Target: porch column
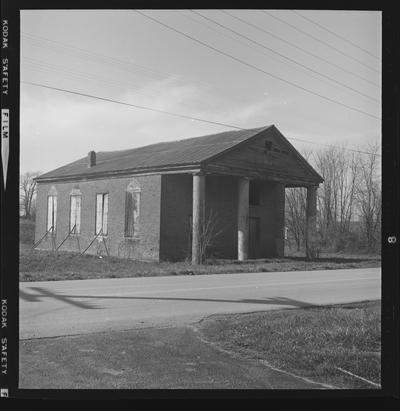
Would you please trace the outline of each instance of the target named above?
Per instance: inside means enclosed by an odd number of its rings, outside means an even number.
[[[205,195],[205,175],[201,173],[193,174],[193,200],[192,223],[192,264],[202,264],[201,245],[201,239],[202,229],[204,221]]]
[[[306,237],[306,258],[316,258],[316,230],[317,198],[317,192],[318,186],[308,186],[307,189],[306,212],[306,227],[305,231]]]
[[[244,177],[240,177],[238,183],[238,260],[241,261],[248,259],[248,248],[249,226],[249,179]]]

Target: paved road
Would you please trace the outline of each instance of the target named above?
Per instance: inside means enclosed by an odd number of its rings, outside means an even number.
[[[312,304],[329,304],[381,298],[380,281],[380,268],[300,272],[251,273],[191,276],[107,279],[48,282],[26,282],[20,284],[20,338],[25,339],[80,334],[111,330],[119,330],[157,326],[180,326],[212,314],[258,311],[290,307],[300,307]]]

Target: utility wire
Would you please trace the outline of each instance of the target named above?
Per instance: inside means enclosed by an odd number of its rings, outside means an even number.
[[[26,81],[21,81],[21,83],[28,84],[34,86],[53,90],[63,92],[70,94],[77,95],[89,98],[105,101],[117,104],[136,108],[160,113],[176,117],[203,122],[216,125],[224,126],[241,130],[245,129],[237,126],[213,121],[181,114],[176,113],[141,105],[133,104],[112,99],[101,97],[83,93],[60,88],[54,87],[47,85]]]
[[[181,78],[178,74],[169,72],[163,72],[159,70],[155,70],[149,67],[139,65],[130,61],[117,58],[81,48],[65,43],[34,35],[26,32],[22,32],[21,37],[37,43],[36,46],[47,48],[46,45],[39,43],[46,43],[49,48],[58,52],[60,50],[70,55],[76,55],[81,58],[91,61],[100,62],[115,68],[129,72],[136,75],[141,75],[158,81],[163,80],[167,77],[177,82],[186,84],[194,81],[189,78]],[[215,85],[197,80],[196,83],[205,87],[214,89],[218,88]]]
[[[202,26],[207,28],[217,33],[218,34],[228,38],[232,40],[237,44],[238,43],[243,44],[246,48],[250,48],[261,54],[265,55],[270,59],[272,59],[280,63],[286,64],[293,69],[296,70],[292,65],[279,59],[268,53],[258,48],[257,45],[253,45],[247,41],[243,40],[236,35],[236,37],[229,34],[226,30],[224,31],[214,24],[212,25],[203,19],[201,21],[197,20],[199,17],[194,18],[194,13],[193,16],[185,14],[181,14],[186,18],[191,20]],[[332,85],[325,80],[324,79],[312,74],[305,70],[304,74],[319,81]],[[346,92],[350,91],[344,90]]]
[[[113,84],[119,86],[123,83],[116,80],[109,80],[106,78],[80,71],[73,71],[67,70],[64,66],[62,67],[39,61],[28,57],[22,56],[23,59],[27,61],[27,64],[42,67],[35,67],[36,70],[41,69],[57,71],[65,73],[73,77],[84,78],[92,81],[105,82],[101,84]],[[215,26],[193,18],[191,15],[183,15],[193,21],[214,31],[236,42],[240,42],[248,47],[257,48],[242,40],[229,35],[221,29],[215,28]],[[142,87],[138,87],[137,83],[127,79],[127,83],[136,86],[134,87],[130,86],[130,88],[135,88],[137,94],[145,95],[150,94],[154,96],[157,91],[155,87],[151,87],[148,91],[149,86],[146,86],[146,93],[144,93]],[[62,48],[68,47],[67,51],[69,51],[75,47],[41,37],[37,37],[42,41],[48,41],[52,43],[56,43],[56,45]],[[92,54],[88,51],[83,49],[77,48],[79,52],[78,54],[81,58],[81,52],[84,52],[86,58],[86,54]],[[270,58],[273,58],[263,51],[257,49],[256,51],[264,54]],[[320,81],[325,81],[311,74],[306,74]],[[94,53],[95,58],[97,61],[98,53]],[[99,56],[106,58],[108,56],[102,55]],[[119,60],[120,62],[125,61],[129,63],[125,60]],[[277,58],[276,61],[280,61]],[[137,67],[143,67],[142,65]]]
[[[153,108],[148,106],[144,106],[128,103],[113,99],[105,98],[93,95],[87,94],[65,89],[55,87],[47,85],[26,81],[21,80],[21,83],[52,90],[85,97],[122,105],[135,108],[156,112],[176,117],[217,125],[239,130],[246,130],[245,128],[230,124],[208,120],[200,118]],[[349,151],[365,154],[374,155],[374,153],[366,152],[358,150],[352,149],[321,143],[314,142],[306,140],[295,138],[287,138],[288,140],[292,140],[307,143],[335,148],[342,149]]]
[[[309,67],[273,49],[245,35],[222,24],[211,18],[205,16],[195,10],[191,10],[192,12],[209,21],[253,43],[291,62],[331,81],[360,95],[374,101],[378,102],[380,101],[371,96],[349,86],[331,77]]]
[[[224,13],[237,20],[260,31],[265,33],[303,52],[304,53],[322,61],[344,72],[360,79],[376,87],[376,88],[380,88],[380,85],[367,79],[352,71],[345,68],[311,52],[273,33],[259,26],[244,19],[234,15],[225,10],[220,10],[220,12]]]
[[[125,89],[129,84],[129,90],[135,90],[135,94],[139,94],[146,97],[150,96],[156,98],[159,94],[159,88],[152,86],[144,86],[137,81],[137,83],[129,79],[124,81],[120,81],[96,75],[93,75],[86,72],[75,70],[69,70],[64,67],[39,61],[22,55],[21,60],[25,66],[25,64],[31,66],[34,70],[41,71],[54,72],[58,74],[62,74],[68,77],[87,80],[99,83],[105,86],[106,85],[113,88],[118,87]]]
[[[379,117],[364,111],[363,111],[320,94],[290,81],[268,72],[260,68],[242,60],[230,54],[225,52],[202,41],[168,25],[164,23],[137,10],[133,10],[137,13],[153,21],[158,24],[167,28],[189,39],[231,59],[255,70],[293,86],[306,92],[314,95],[338,105],[342,106],[370,117],[380,120]]]
[[[361,61],[337,48],[322,40],[312,35],[305,31],[300,29],[294,25],[272,14],[265,10],[261,10],[261,11],[275,19],[287,25],[313,39],[318,42],[323,44],[328,47],[345,56],[348,58],[353,60],[364,66],[369,69],[379,74],[379,70],[377,70]]]
[[[306,20],[335,36],[340,39],[346,42],[359,49],[368,54],[372,57],[378,60],[380,60],[380,58],[369,51],[361,47],[355,43],[331,30],[327,29],[326,27],[311,19],[305,16],[301,13],[295,10],[291,11]]]

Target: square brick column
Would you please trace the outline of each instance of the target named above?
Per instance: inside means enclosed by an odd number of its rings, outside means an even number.
[[[205,175],[201,173],[193,174],[193,198],[192,231],[192,264],[201,264],[203,259],[201,247],[202,237],[202,232],[204,223],[205,205]]]
[[[248,257],[249,228],[249,179],[243,177],[238,179],[238,260],[241,261],[246,260]]]

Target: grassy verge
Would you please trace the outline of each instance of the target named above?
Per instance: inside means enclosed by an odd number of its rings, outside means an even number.
[[[145,262],[109,257],[100,258],[96,256],[62,252],[55,254],[50,251],[31,250],[27,247],[20,246],[20,281],[72,280],[77,279],[157,276],[214,274],[252,272],[295,271],[379,267],[381,263],[380,257],[326,257],[313,261],[309,261],[301,257],[295,257],[254,260],[250,262],[242,262],[222,260],[210,261],[204,265],[193,266],[188,262],[179,262],[175,263],[167,262]]]
[[[207,340],[211,341],[224,348],[248,356],[262,360],[277,368],[305,377],[340,388],[361,389],[369,389],[380,388],[344,372],[346,371],[380,385],[381,338],[380,333],[380,301],[358,303],[325,307],[316,307],[244,314],[217,316],[204,320],[201,324],[201,330]]]

